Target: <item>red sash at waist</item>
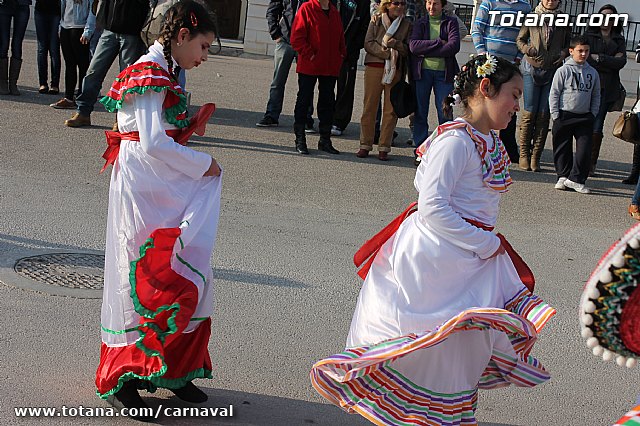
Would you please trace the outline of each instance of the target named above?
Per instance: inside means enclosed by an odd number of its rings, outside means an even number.
[[[195,115],[191,118],[188,127],[181,129],[166,130],[167,135],[174,139],[176,143],[183,145],[187,144],[189,138],[195,133],[200,136],[204,135],[208,120],[215,110],[215,104],[211,103],[207,103],[202,106]],[[139,132],[128,132],[122,133],[114,131],[105,131],[107,147],[102,156],[106,161],[100,172],[101,174],[110,164],[113,165],[118,156],[121,142],[123,140],[140,141]]]
[[[365,242],[361,248],[354,254],[354,263],[359,269],[357,273],[363,279],[365,279],[377,254],[384,243],[388,240],[396,233],[400,226],[409,216],[417,211],[417,202],[412,202],[409,207],[384,228],[369,240]],[[535,285],[535,279],[531,270],[520,256],[501,233],[496,233],[502,245],[512,262],[523,284],[533,293]],[[487,225],[475,220],[464,218],[467,222],[483,230],[491,231],[495,228]]]

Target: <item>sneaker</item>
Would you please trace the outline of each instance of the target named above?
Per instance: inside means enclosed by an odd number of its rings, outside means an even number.
[[[267,115],[266,115],[255,125],[258,127],[276,127],[279,125],[278,121]]]
[[[566,183],[567,179],[566,177],[560,177],[554,187],[555,189],[560,190],[566,190],[565,181]]]
[[[65,125],[69,127],[78,127],[91,126],[91,120],[90,116],[86,116],[81,114],[77,111],[71,118],[65,121]]]
[[[317,133],[316,129],[314,128],[313,124],[306,124],[305,127],[305,133],[308,134],[313,134]]]
[[[333,127],[332,125],[331,134],[333,136],[340,136],[343,134],[343,130],[334,125]]]
[[[57,109],[76,109],[77,106],[75,102],[66,98],[63,98],[58,101],[49,105],[51,107]]]
[[[576,192],[583,194],[590,194],[591,192],[592,191],[583,184],[577,183],[572,181],[568,179],[567,178],[564,182],[564,186],[568,188],[572,189]]]

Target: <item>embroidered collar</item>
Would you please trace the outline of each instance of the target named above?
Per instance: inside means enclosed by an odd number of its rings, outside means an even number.
[[[509,187],[512,183],[512,179],[509,172],[510,160],[502,142],[495,131],[491,130],[490,134],[493,140],[492,148],[488,148],[486,140],[481,136],[482,134],[475,129],[468,123],[460,118],[456,120],[440,125],[429,137],[426,141],[419,146],[416,151],[420,157],[425,156],[433,143],[437,140],[446,132],[456,129],[464,128],[474,143],[481,160],[483,180],[486,186],[499,192],[507,192]]]

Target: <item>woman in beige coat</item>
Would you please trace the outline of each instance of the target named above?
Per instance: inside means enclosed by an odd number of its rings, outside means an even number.
[[[404,69],[406,69],[406,59],[409,51],[408,40],[411,23],[404,18],[406,6],[406,0],[382,0],[378,9],[379,19],[374,19],[369,25],[364,46],[367,53],[365,59],[364,96],[363,113],[361,119],[360,148],[356,155],[361,158],[367,157],[372,149],[374,141],[376,113],[382,93],[384,93],[384,99],[381,128],[378,150],[378,158],[383,161],[387,161],[391,146],[393,132],[397,123],[397,116],[393,110],[390,99],[391,88],[404,77]]]
[[[521,169],[526,170],[540,171],[540,160],[547,136],[550,117],[549,106],[549,95],[554,73],[568,55],[568,48],[571,35],[571,27],[565,27],[548,25],[548,17],[541,26],[522,26],[517,41],[518,48],[525,55],[522,64],[524,87],[524,107],[520,119],[520,150],[519,165]],[[535,13],[542,14],[554,14],[563,13],[559,6],[561,0],[542,0],[535,9]]]

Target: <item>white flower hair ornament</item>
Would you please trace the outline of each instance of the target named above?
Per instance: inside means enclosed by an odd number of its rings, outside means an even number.
[[[456,93],[452,95],[454,102],[450,104],[451,107],[460,105],[462,101],[461,96],[460,94]]]
[[[497,59],[491,55],[487,53],[485,56],[485,62],[482,64],[477,66],[476,71],[476,75],[480,78],[484,78],[489,76],[495,72],[497,67]]]

